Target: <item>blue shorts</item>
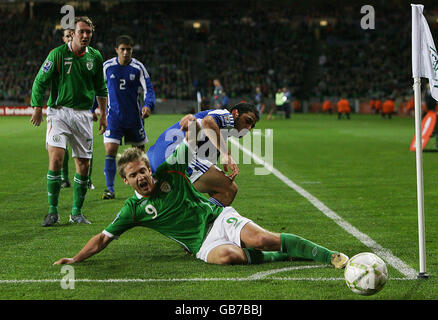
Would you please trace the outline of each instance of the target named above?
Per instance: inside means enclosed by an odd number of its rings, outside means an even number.
[[[125,127],[127,128],[117,125],[115,125],[109,122],[107,128],[103,136],[104,143],[115,143],[121,145],[122,143],[122,138],[124,138],[124,144],[126,145],[139,146],[144,145],[148,142],[148,138],[146,133],[144,129],[143,123],[140,122],[137,126]]]

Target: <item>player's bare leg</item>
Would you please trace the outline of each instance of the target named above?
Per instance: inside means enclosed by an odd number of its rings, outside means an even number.
[[[211,166],[203,175],[194,182],[195,189],[202,193],[208,193],[210,197],[214,198],[218,201],[224,206],[229,206],[234,199],[237,193],[238,188],[235,182],[226,176],[224,172],[219,170],[215,167]]]
[[[220,245],[211,250],[207,257],[207,262],[213,264],[227,265],[234,264],[246,264],[247,260],[246,256],[242,248],[241,248],[236,245]]]
[[[65,153],[65,149],[63,148],[48,145],[49,166],[49,170],[55,171],[59,171],[61,170],[64,159]]]

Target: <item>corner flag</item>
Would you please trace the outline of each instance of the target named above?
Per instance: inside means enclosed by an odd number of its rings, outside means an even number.
[[[433,98],[438,101],[438,54],[426,19],[423,14],[424,5],[415,5],[411,4],[412,8],[412,65],[413,77],[424,77],[429,79],[430,90]]]
[[[419,5],[411,4],[412,14],[412,67],[414,82],[413,88],[414,90],[415,112],[416,150],[417,188],[418,216],[419,244],[419,278],[428,278],[426,271],[425,246],[424,207],[423,172],[422,153],[421,114],[422,116],[421,103],[421,77],[428,78],[431,94],[434,99],[438,101],[438,56],[430,30],[426,20],[423,14],[424,5]]]

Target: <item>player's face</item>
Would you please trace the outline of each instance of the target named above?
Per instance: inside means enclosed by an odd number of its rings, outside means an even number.
[[[119,63],[124,64],[126,64],[130,62],[133,50],[133,48],[131,45],[125,44],[121,44],[116,48],[115,49],[118,56]]]
[[[76,24],[75,32],[74,30],[73,37],[73,43],[74,41],[77,47],[83,48],[87,47],[90,43],[93,34],[92,27],[87,24],[87,23],[80,21]]]
[[[65,44],[66,43],[67,43],[72,40],[72,35],[70,30],[64,30],[63,36],[62,38]]]
[[[143,196],[147,196],[151,194],[153,190],[154,186],[154,181],[153,181],[151,169],[147,167],[147,166],[143,161],[137,160],[127,164],[124,170],[125,174],[124,182],[129,185],[140,194]]]
[[[238,113],[236,118],[235,116],[235,127],[239,132],[244,129],[250,130],[253,129],[256,123],[256,117],[254,113],[252,112],[246,112],[248,113],[239,114]]]

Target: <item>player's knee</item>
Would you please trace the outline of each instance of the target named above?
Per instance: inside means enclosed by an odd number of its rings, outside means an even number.
[[[223,201],[222,201],[225,206],[229,206],[233,201],[237,193],[238,189],[237,185],[233,182],[225,188],[222,193],[223,195]]]
[[[277,238],[273,233],[265,231],[266,232],[259,232],[254,235],[253,242],[253,246],[260,249],[269,250],[276,247],[278,243],[278,239]]]
[[[63,162],[64,160],[62,156],[61,156],[55,155],[57,156],[51,156],[49,159],[49,168],[51,168],[51,170],[58,170],[62,168]]]
[[[235,248],[231,247],[227,247],[222,249],[221,253],[218,260],[218,264],[225,265],[239,264],[243,264],[245,262],[245,258],[243,253],[241,249],[237,247]]]

